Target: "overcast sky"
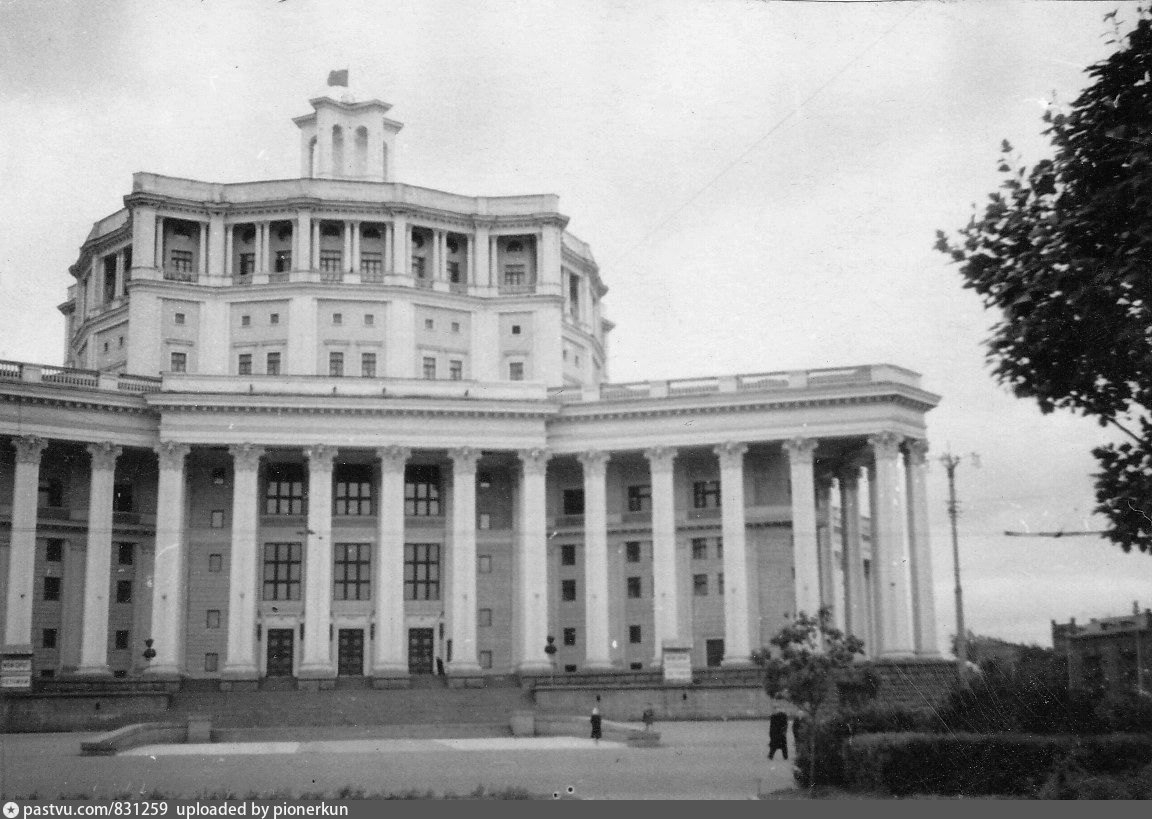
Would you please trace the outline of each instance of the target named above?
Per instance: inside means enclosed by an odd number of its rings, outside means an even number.
[[[1050,645],[1049,621],[1127,613],[1135,599],[1152,606],[1152,557],[1122,552],[1098,538],[1007,538],[1003,530],[1094,530],[1091,447],[1108,439],[1095,423],[1066,414],[1046,416],[991,382],[981,345],[993,320],[933,246],[935,229],[958,229],[996,184],[1000,141],[1007,138],[1030,160],[1045,152],[1041,118],[1045,105],[1071,102],[1085,83],[1084,67],[1109,53],[1103,14],[1117,7],[1131,21],[1135,4],[1066,2],[834,3],[678,0],[501,1],[177,0],[166,2],[0,0],[0,358],[60,363],[64,322],[56,309],[71,281],[67,271],[93,222],[119,208],[137,170],[222,182],[298,176],[298,134],[290,118],[307,112],[331,69],[348,67],[357,93],[387,100],[399,122],[398,181],[468,194],[557,193],[572,232],[591,244],[609,289],[610,377],[620,381],[888,362],[918,370],[943,403],[927,417],[933,452],[979,453],[982,466],[958,469],[966,622],[979,633]],[[934,461],[929,484],[940,634],[955,632],[945,473]]]

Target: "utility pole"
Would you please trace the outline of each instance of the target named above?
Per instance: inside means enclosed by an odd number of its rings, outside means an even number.
[[[959,504],[956,497],[955,480],[955,470],[964,457],[968,457],[974,466],[979,466],[979,459],[975,452],[967,456],[956,456],[946,452],[940,459],[946,470],[949,484],[949,498],[947,508],[950,519],[954,565],[954,589],[957,626],[956,649],[956,658],[959,676],[962,683],[967,679],[967,663],[968,655],[967,634],[964,618],[958,539],[958,528]]]

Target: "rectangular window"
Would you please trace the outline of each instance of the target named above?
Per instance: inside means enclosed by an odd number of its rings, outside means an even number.
[[[524,366],[523,362],[509,362],[509,380],[514,381],[520,381],[524,380]]]
[[[130,634],[129,630],[116,630],[114,637],[114,646],[116,650],[127,650],[129,647]]]
[[[479,661],[482,669],[492,669],[493,657],[492,651],[488,650],[479,651]]]
[[[133,588],[133,584],[131,580],[121,580],[116,582],[116,603],[121,604],[128,604],[132,603]]]
[[[334,514],[344,516],[366,516],[372,514],[372,467],[367,465],[342,465],[335,468],[334,507]]]
[[[718,573],[717,578],[717,591],[718,595],[724,595],[724,573]]]
[[[48,562],[62,562],[64,541],[61,539],[51,538],[46,540],[45,547],[45,560]]]
[[[292,253],[288,250],[275,251],[274,262],[275,272],[289,272],[292,268]]]
[[[449,360],[449,376],[450,380],[458,381],[463,379],[463,362],[460,360]]]
[[[264,547],[263,576],[263,599],[268,601],[285,600],[299,600],[301,583],[301,561],[302,545],[298,543],[266,543]]]
[[[342,377],[344,373],[344,357],[342,352],[330,352],[329,357],[329,375],[333,377]]]
[[[521,335],[521,325],[516,324],[511,326],[511,335]]]
[[[492,624],[492,609],[488,608],[483,608],[478,610],[477,623],[478,627],[490,627]]]
[[[298,464],[270,464],[267,469],[266,500],[265,515],[303,515],[305,494],[303,465]]]
[[[693,496],[694,508],[698,509],[713,508],[720,508],[720,480],[707,480],[705,481],[696,481],[693,485]]]
[[[525,264],[506,264],[504,268],[504,285],[509,286],[521,286],[525,284],[526,268]]]
[[[204,656],[204,672],[214,673],[218,671],[219,657],[218,653],[206,653]]]
[[[405,544],[405,600],[440,600],[440,545],[432,543]]]
[[[426,277],[425,264],[425,258],[418,256],[413,256],[411,260],[412,272],[413,276],[418,279],[423,279]]]
[[[271,313],[269,316],[269,323],[274,326],[279,324],[280,315],[277,313]]]
[[[239,275],[243,276],[250,275],[255,272],[255,253],[240,253],[239,258],[240,263]]]
[[[576,628],[572,627],[565,627],[563,630],[563,644],[567,646],[576,646]]]
[[[425,517],[436,517],[441,515],[440,494],[440,472],[438,467],[433,465],[412,465],[405,469],[405,512],[406,516]]]
[[[459,334],[461,331],[461,326],[460,322],[455,322],[451,322],[451,332],[454,334]]]
[[[347,543],[337,543],[334,573],[334,600],[370,600],[370,544],[364,543],[355,544]]]
[[[479,517],[478,528],[481,530],[491,530],[491,517],[490,513],[479,513]]]
[[[374,326],[374,314],[364,314],[364,326]]]
[[[220,529],[224,528],[224,524],[225,518],[223,510],[212,510],[210,514],[210,527],[216,529]]]
[[[691,541],[691,554],[693,560],[702,560],[707,558],[707,538],[693,538]]]
[[[176,272],[189,273],[193,272],[193,254],[191,251],[177,250],[174,249],[170,251],[170,269]]]
[[[707,574],[695,574],[693,577],[693,590],[694,596],[708,596],[708,589]]]
[[[61,593],[61,579],[58,577],[43,577],[43,601],[59,601]]]
[[[252,354],[245,354],[239,354],[238,359],[237,371],[239,375],[252,375]]]
[[[206,615],[206,629],[219,629],[221,624],[221,610],[207,610]]]
[[[320,271],[328,273],[340,273],[342,270],[342,251],[336,250],[321,250],[320,255]]]
[[[642,630],[640,625],[629,625],[629,642],[632,644],[638,644],[642,643]]]
[[[333,326],[341,326],[343,322],[342,321],[343,318],[342,313],[337,312],[332,314],[331,320]]]
[[[626,562],[633,563],[639,563],[641,559],[641,544],[637,541],[630,541],[625,543],[625,552]]]
[[[450,260],[446,262],[449,281],[452,283],[461,283],[460,266],[460,262]]]
[[[563,514],[576,516],[584,514],[584,489],[565,489],[563,492]]]
[[[627,577],[627,597],[629,598],[636,599],[641,598],[641,578],[637,576]]]
[[[174,323],[177,325],[185,325],[186,319],[186,315],[181,312],[176,312],[174,315]]]
[[[42,629],[42,648],[49,649],[54,649],[57,645],[57,629],[51,628]]]
[[[429,380],[436,380],[436,359],[433,357],[423,357],[422,366],[423,378]]]
[[[487,574],[491,573],[491,555],[478,555],[478,569],[477,567],[478,574]]]
[[[211,573],[220,573],[222,570],[222,554],[217,553],[213,553],[208,555],[208,571]]]
[[[269,352],[266,356],[266,374],[275,376],[280,374],[281,370],[281,353],[277,352]]]
[[[568,566],[574,566],[576,563],[576,547],[572,544],[565,544],[561,546],[561,565]]]
[[[567,602],[574,602],[576,599],[576,581],[573,579],[565,579],[561,581],[561,600]]]
[[[716,537],[716,559],[723,559],[723,541],[722,537]]]
[[[361,257],[360,270],[361,274],[374,275],[378,275],[382,273],[383,269],[383,258],[381,253],[377,252],[371,252],[361,251]]]
[[[113,511],[121,513],[131,513],[134,507],[133,498],[133,485],[129,482],[118,482],[114,484],[113,495]]]
[[[434,331],[434,320],[430,318],[424,320],[424,329],[427,331]]]
[[[60,480],[53,478],[41,478],[38,484],[38,507],[41,508],[49,507],[58,508],[63,506],[63,484]]]
[[[375,353],[362,353],[361,358],[361,377],[373,378],[377,376],[377,358]]]
[[[580,278],[573,274],[569,274],[568,279],[568,300],[569,314],[574,318],[579,318],[579,312]]]
[[[117,544],[117,561],[119,565],[126,566],[134,565],[134,544],[129,542],[122,542]]]
[[[174,373],[183,373],[187,371],[187,354],[182,352],[173,352],[170,356],[170,371]]]
[[[241,315],[241,327],[250,327],[251,323],[251,315]]]
[[[651,512],[651,485],[634,485],[627,488],[627,507],[629,512]]]

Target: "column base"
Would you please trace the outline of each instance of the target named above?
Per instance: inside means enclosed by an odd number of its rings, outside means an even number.
[[[531,675],[536,676],[553,673],[553,666],[548,661],[529,660],[521,662],[517,667],[517,673],[524,675]]]
[[[372,678],[372,687],[375,689],[404,689],[412,687],[409,675],[406,668],[402,670],[398,669],[377,669],[373,671]]]
[[[69,674],[69,676],[82,677],[107,678],[112,677],[112,670],[106,665],[94,665],[92,666],[81,666]]]
[[[721,662],[721,668],[749,668],[755,666],[750,657],[745,656],[743,657],[735,656],[733,657],[724,657]]]
[[[472,661],[450,661],[447,665],[446,671],[449,676],[474,676],[482,674],[478,662]]]
[[[255,665],[239,665],[229,666],[227,664],[221,673],[221,679],[229,681],[238,681],[257,680],[259,677],[259,671]]]
[[[926,659],[939,659],[943,657],[941,653],[938,649],[922,650],[916,650],[915,655],[918,657]]]
[[[609,672],[619,670],[610,660],[595,659],[593,660],[588,660],[585,665],[585,670],[596,672]]]
[[[336,686],[336,670],[332,666],[322,665],[302,666],[297,675],[297,687],[301,690],[333,690]]]
[[[883,660],[894,659],[911,659],[917,656],[913,649],[899,649],[891,648],[882,650],[877,656],[877,659]]]
[[[179,667],[174,664],[167,664],[163,665],[151,665],[143,670],[143,675],[150,678],[169,679],[180,679],[182,675]]]

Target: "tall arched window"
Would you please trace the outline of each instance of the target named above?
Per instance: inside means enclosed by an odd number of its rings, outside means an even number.
[[[331,171],[333,176],[344,176],[346,173],[344,163],[344,136],[342,127],[336,124],[332,131],[332,166]]]
[[[309,143],[309,159],[308,178],[316,178],[318,167],[317,169],[318,140],[314,136]]]
[[[353,174],[356,178],[364,178],[367,174],[368,142],[368,128],[361,126],[356,129]]]

